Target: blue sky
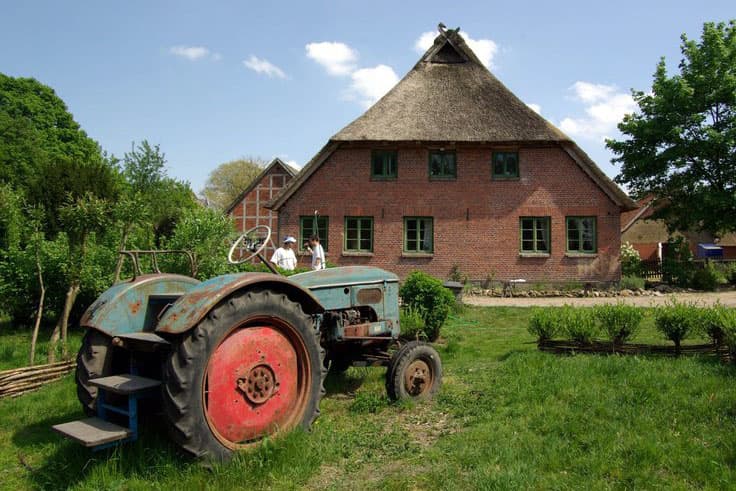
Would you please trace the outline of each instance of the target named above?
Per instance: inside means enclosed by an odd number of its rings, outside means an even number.
[[[616,174],[602,138],[616,135],[615,124],[623,113],[633,108],[628,89],[648,89],[658,57],[665,56],[673,68],[679,60],[679,34],[698,37],[704,21],[726,21],[736,15],[733,1],[503,2],[318,1],[272,2],[232,1],[14,1],[1,0],[0,9],[0,71],[9,75],[33,77],[56,89],[83,128],[107,150],[121,157],[133,141],[147,140],[160,144],[167,156],[170,175],[187,180],[199,192],[209,172],[220,163],[243,156],[281,157],[301,167],[333,135],[411,68],[420,55],[418,50],[441,21],[450,27],[460,26],[495,75],[523,100],[540,110],[542,115],[572,136],[611,177]]]

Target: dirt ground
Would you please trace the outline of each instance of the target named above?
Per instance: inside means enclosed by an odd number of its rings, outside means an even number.
[[[506,298],[466,295],[463,299],[465,304],[477,306],[535,307],[572,305],[575,306],[591,306],[609,303],[623,302],[630,305],[645,307],[661,305],[673,298],[685,302],[696,302],[703,305],[712,305],[719,301],[723,305],[736,308],[736,291],[727,291],[725,292],[681,293],[666,294],[661,296],[604,297],[595,298],[591,297],[578,298],[556,297],[539,298],[517,297]]]

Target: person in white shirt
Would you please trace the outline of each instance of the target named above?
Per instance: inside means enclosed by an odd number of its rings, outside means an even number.
[[[308,244],[306,248],[312,255],[312,261],[311,265],[313,270],[320,270],[326,268],[326,263],[324,250],[320,243],[320,239],[316,234],[310,237]]]
[[[293,249],[293,244],[296,244],[296,239],[292,236],[286,236],[283,242],[283,246],[276,249],[270,261],[275,264],[279,268],[290,271],[295,269],[297,264],[297,259]]]

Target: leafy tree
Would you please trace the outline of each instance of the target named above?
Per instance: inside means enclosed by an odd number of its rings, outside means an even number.
[[[169,236],[173,232],[176,222],[185,210],[189,210],[199,205],[188,183],[171,178],[167,175],[165,154],[161,151],[159,145],[151,145],[146,139],[139,144],[133,143],[130,152],[125,153],[122,165],[127,184],[127,211],[119,210],[122,214],[127,214],[129,220],[133,219],[140,223],[147,220],[150,224],[153,235],[153,243],[148,245],[160,245],[164,237]],[[146,214],[146,220],[134,218],[137,212]],[[123,246],[128,238],[124,237]]]
[[[227,216],[218,211],[202,207],[198,207],[191,210],[187,210],[177,224],[172,236],[165,244],[168,249],[187,250],[193,253],[195,260],[195,276],[202,280],[236,270],[227,262],[227,255],[235,230],[232,220]],[[176,262],[176,269],[183,274],[191,274],[188,263],[177,257]]]
[[[704,25],[700,41],[690,40],[683,33],[681,47],[682,57],[677,75],[668,75],[664,57],[660,61],[655,72],[651,92],[632,91],[639,108],[638,113],[626,115],[618,127],[626,138],[622,140],[608,140],[607,145],[616,155],[614,161],[623,164],[617,181],[628,186],[634,194],[653,193],[667,205],[660,207],[657,216],[666,219],[670,228],[684,230],[695,228],[717,233],[736,231],[736,221],[732,219],[736,212],[736,20],[728,23],[708,23]]]
[[[15,78],[0,73],[0,178],[21,188],[25,187],[25,180],[36,171],[39,165],[48,161],[67,160],[85,164],[101,162],[102,155],[98,144],[83,131],[68,110],[65,104],[51,88],[31,78]]]
[[[135,193],[139,193],[144,195],[150,193],[157,188],[160,184],[167,176],[165,167],[166,163],[165,154],[161,152],[159,144],[152,145],[145,139],[139,144],[132,143],[130,152],[125,152],[123,160],[123,172],[130,186]]]
[[[73,307],[81,288],[82,273],[84,261],[86,257],[88,242],[90,235],[103,230],[108,222],[108,204],[92,195],[88,194],[70,202],[61,209],[61,221],[68,235],[69,241],[69,247],[68,270],[69,282],[63,308],[52,336],[49,354],[49,361],[53,362],[57,342],[61,336],[65,358],[67,354],[67,331],[69,318]]]
[[[264,159],[253,157],[248,157],[235,160],[221,164],[211,172],[206,183],[202,193],[205,197],[212,205],[221,210],[227,208],[243,190],[247,188],[253,181],[263,170],[267,163]]]

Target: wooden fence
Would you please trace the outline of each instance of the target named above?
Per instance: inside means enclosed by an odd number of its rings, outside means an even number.
[[[73,361],[64,361],[64,362],[0,371],[0,398],[7,397],[15,397],[40,388],[47,384],[60,378],[75,369],[77,363]]]

